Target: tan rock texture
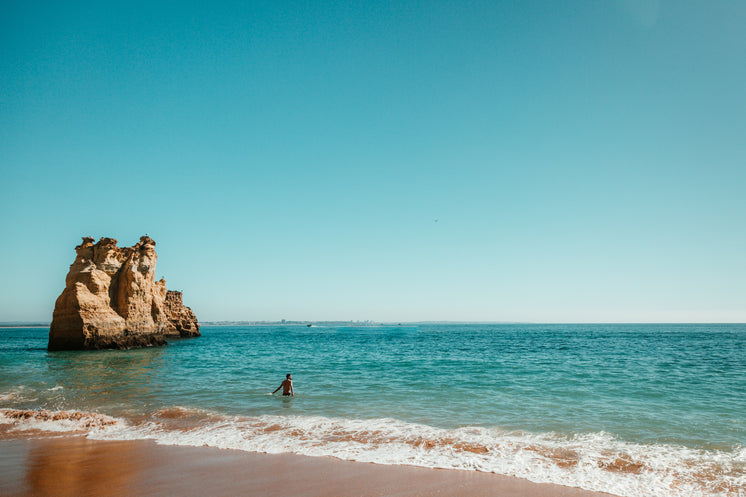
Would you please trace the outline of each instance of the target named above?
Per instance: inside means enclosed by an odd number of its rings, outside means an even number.
[[[155,281],[155,269],[157,258],[154,240],[144,235],[133,247],[118,247],[116,238],[101,238],[95,245],[92,237],[84,237],[82,243],[75,248],[77,254],[66,278],[66,287],[56,301],[49,337],[48,350],[64,350],[141,347],[166,344],[165,337],[200,337],[198,320],[190,308],[183,306],[181,292],[167,291],[165,279]]]
[[[164,307],[165,312],[168,323],[165,328],[166,336],[169,337],[173,336],[185,338],[190,337],[200,336],[199,325],[195,314],[190,308],[183,305],[182,296],[182,292],[168,290],[166,293]]]

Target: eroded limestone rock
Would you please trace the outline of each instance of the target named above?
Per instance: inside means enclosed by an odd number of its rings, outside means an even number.
[[[117,240],[110,238],[101,238],[95,245],[92,237],[84,237],[82,244],[76,247],[76,257],[66,278],[66,287],[56,301],[49,337],[48,350],[116,348],[126,348],[166,344],[165,337],[187,337],[200,336],[197,318],[190,308],[182,306],[181,292],[168,292],[164,278],[155,282],[155,269],[157,258],[154,241],[145,235],[132,247],[117,247]]]

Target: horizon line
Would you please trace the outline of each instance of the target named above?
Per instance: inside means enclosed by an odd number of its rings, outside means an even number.
[[[622,324],[629,325],[650,325],[654,324],[665,325],[683,324],[716,325],[730,324],[735,325],[746,325],[746,322],[712,321],[577,321],[570,322],[538,321],[483,321],[449,320],[399,321],[347,320],[284,320],[235,320],[221,320],[219,321],[205,321],[198,324],[205,326],[277,325],[294,326],[306,326],[310,324],[345,325],[345,324],[359,326],[382,325],[387,326],[451,324],[478,325],[618,325]],[[7,322],[0,322],[0,329],[9,328],[45,328],[51,326],[51,322],[23,321],[11,321]]]

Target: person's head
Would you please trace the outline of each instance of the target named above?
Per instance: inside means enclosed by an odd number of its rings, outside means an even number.
[[[291,374],[286,374],[286,378],[288,379],[292,379]]]

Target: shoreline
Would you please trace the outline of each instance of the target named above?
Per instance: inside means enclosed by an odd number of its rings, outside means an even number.
[[[294,454],[271,454],[205,447],[159,445],[152,440],[112,441],[91,440],[79,435],[31,438],[22,436],[0,439],[0,494],[10,497],[137,496],[162,497],[177,495],[181,497],[253,495],[284,497],[302,495],[308,497],[333,495],[337,497],[423,497],[437,495],[441,497],[471,496],[534,497],[614,497],[610,494],[545,483],[534,483],[521,478],[463,470],[435,469],[401,465],[383,465],[339,460],[331,457],[313,457]]]

